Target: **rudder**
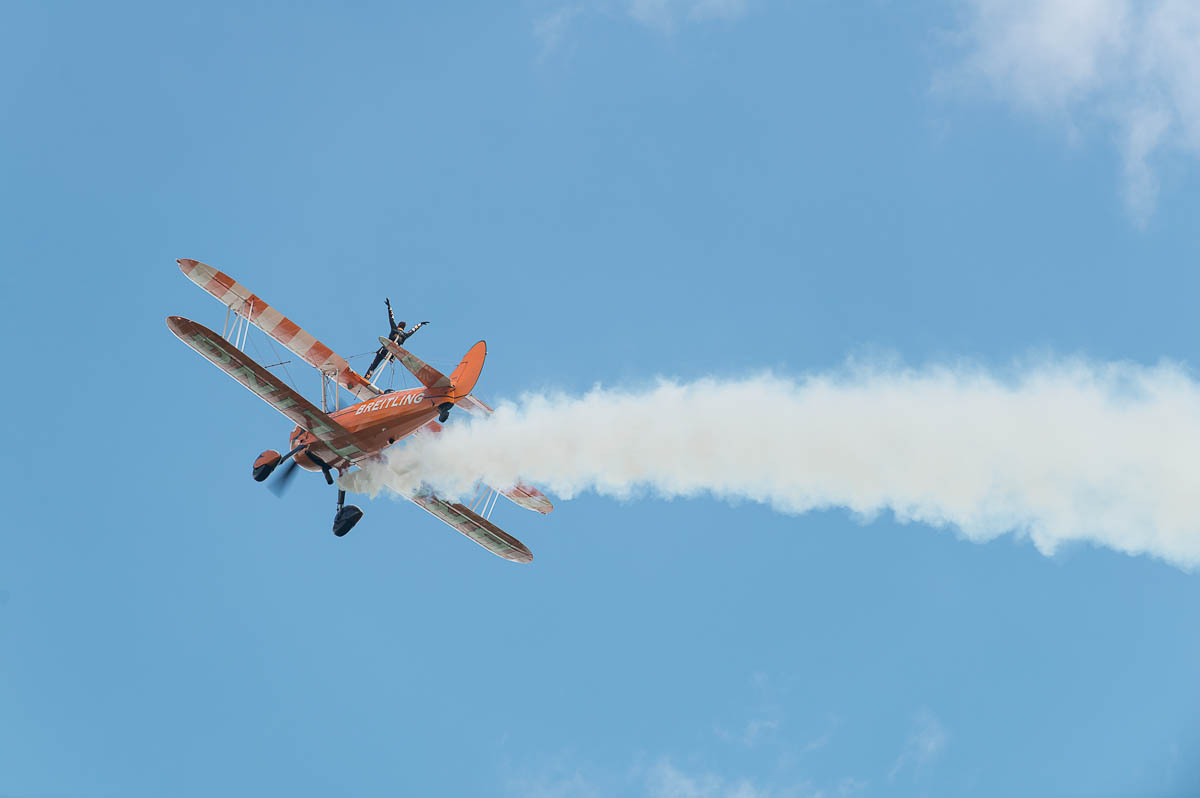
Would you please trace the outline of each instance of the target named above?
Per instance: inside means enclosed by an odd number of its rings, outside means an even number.
[[[482,339],[469,350],[455,369],[450,378],[455,395],[460,398],[464,397],[469,394],[476,384],[481,372],[486,356],[486,343]]]

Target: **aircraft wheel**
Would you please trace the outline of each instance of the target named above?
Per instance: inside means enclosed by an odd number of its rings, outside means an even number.
[[[346,505],[337,511],[333,525],[333,532],[336,536],[341,537],[348,533],[357,523],[363,515],[363,511],[355,505]]]

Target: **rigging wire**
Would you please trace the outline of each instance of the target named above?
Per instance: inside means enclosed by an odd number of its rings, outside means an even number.
[[[289,382],[291,382],[293,389],[299,393],[299,390],[286,365],[290,361],[286,360],[280,356],[271,338],[264,334],[265,339],[270,347],[275,358],[279,362],[274,365],[281,365]],[[253,338],[249,338],[250,343],[255,349],[255,354],[261,359],[265,360],[256,342],[257,335]]]
[[[280,357],[271,338],[268,335],[267,339],[268,343],[271,347],[273,354],[282,361],[284,371],[288,379],[292,384],[293,388],[299,393],[298,385],[296,383],[287,367],[287,362]]]
[[[473,512],[482,509],[482,504],[490,493],[490,488],[482,482],[480,482],[474,499],[470,507]]]

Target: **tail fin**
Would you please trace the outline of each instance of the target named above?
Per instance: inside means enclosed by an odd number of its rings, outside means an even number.
[[[451,380],[455,394],[459,399],[468,395],[474,387],[480,375],[486,355],[486,343],[481,340],[474,345],[466,354],[451,376]]]
[[[484,341],[477,342],[468,352],[449,378],[403,348],[386,338],[379,337],[381,344],[425,386],[432,392],[448,395],[452,401],[468,395],[475,385],[481,371],[486,354],[486,345]]]

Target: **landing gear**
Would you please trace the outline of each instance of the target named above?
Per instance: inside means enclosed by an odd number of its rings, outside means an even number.
[[[333,525],[333,533],[340,538],[349,532],[363,516],[363,511],[355,505],[344,505],[345,490],[338,489],[337,509]]]
[[[440,411],[438,419],[439,423],[445,423],[448,419],[450,410],[454,405],[450,402],[446,402],[436,407]]]

